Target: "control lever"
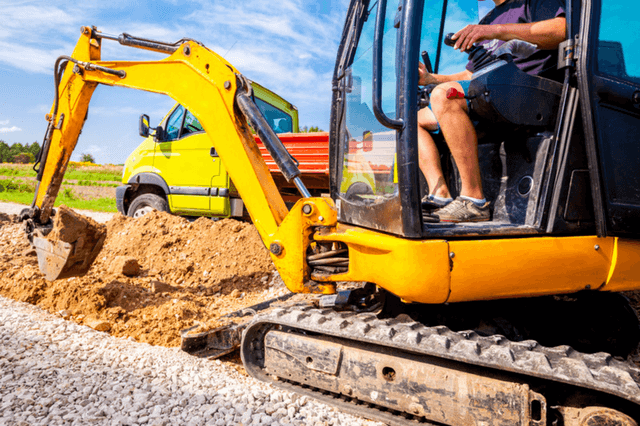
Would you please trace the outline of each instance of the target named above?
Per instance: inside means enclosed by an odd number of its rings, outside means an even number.
[[[470,71],[475,72],[492,62],[497,58],[488,51],[481,45],[475,45],[467,50],[469,60],[471,61],[473,69]],[[450,33],[445,36],[444,44],[451,47],[455,46],[455,40],[451,37],[453,37],[454,33]]]
[[[444,44],[450,47],[454,47],[455,45],[455,39],[454,41],[452,37],[456,34],[452,33],[448,33],[445,37],[444,42]]]
[[[427,51],[422,51],[421,55],[422,57],[422,59],[427,71],[429,74],[433,74],[433,70],[431,62]]]

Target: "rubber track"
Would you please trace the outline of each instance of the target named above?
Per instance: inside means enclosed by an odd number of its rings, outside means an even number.
[[[344,339],[393,348],[407,352],[427,355],[558,382],[606,393],[640,404],[640,370],[605,353],[583,354],[566,345],[551,348],[543,347],[533,340],[512,342],[499,335],[484,337],[472,331],[454,332],[444,326],[427,327],[417,322],[401,323],[394,319],[380,320],[372,313],[337,312],[331,309],[317,309],[310,306],[294,306],[286,308],[277,308],[267,313],[255,317],[243,334],[243,352],[245,343],[244,336],[252,329],[280,325]],[[262,380],[270,379],[262,376]]]

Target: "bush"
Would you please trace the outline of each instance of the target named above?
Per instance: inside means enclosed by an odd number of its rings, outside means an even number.
[[[87,153],[83,153],[80,160],[81,162],[94,163],[95,163],[95,159],[94,158],[91,154]]]
[[[32,181],[25,181],[13,179],[0,179],[0,192],[10,192],[31,193],[35,192],[36,183]]]
[[[13,162],[16,163],[23,163],[21,164],[34,163],[35,161],[35,157],[32,153],[28,152],[24,152],[22,153],[14,156],[13,158]]]

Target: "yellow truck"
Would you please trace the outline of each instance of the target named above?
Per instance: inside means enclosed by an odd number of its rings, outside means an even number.
[[[140,135],[146,139],[130,154],[125,163],[122,178],[123,185],[116,189],[116,204],[119,212],[132,217],[138,217],[152,210],[169,211],[175,214],[190,216],[229,217],[243,217],[244,203],[234,188],[227,172],[203,127],[191,112],[182,105],[176,104],[165,116],[155,129],[149,129],[149,115],[143,114],[140,118]],[[298,110],[293,104],[259,84],[252,82],[255,102],[271,128],[277,134],[297,133],[299,129]],[[328,137],[324,137],[324,151],[328,151]],[[323,187],[328,188],[328,177]]]

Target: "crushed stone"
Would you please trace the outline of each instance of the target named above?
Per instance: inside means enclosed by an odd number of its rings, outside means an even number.
[[[157,426],[180,425],[247,425],[254,424],[311,426],[332,425],[383,426],[377,423],[343,413],[306,397],[280,390],[230,369],[220,362],[193,357],[175,348],[164,348],[111,336],[49,314],[35,306],[0,297],[0,398],[0,425],[152,425]]]

